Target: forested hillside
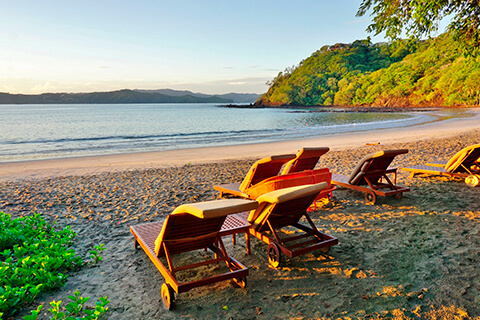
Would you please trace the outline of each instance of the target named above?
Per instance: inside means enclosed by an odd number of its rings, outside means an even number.
[[[368,40],[356,41],[351,44],[339,44],[332,46],[325,46],[300,63],[298,67],[288,69],[277,76],[270,84],[269,90],[257,100],[256,104],[268,106],[291,105],[313,106],[318,105],[344,105],[405,106],[472,106],[480,104],[480,63],[478,58],[464,57],[457,44],[449,37],[444,35],[434,39],[418,43],[408,50],[405,44],[395,45],[384,43],[373,44]]]

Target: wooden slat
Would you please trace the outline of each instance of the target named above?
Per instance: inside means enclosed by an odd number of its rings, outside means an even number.
[[[448,173],[445,169],[444,167],[433,166],[429,165],[416,165],[406,168],[402,168],[402,170],[411,172],[420,173],[425,173],[443,175],[448,175]]]
[[[223,196],[223,194],[229,194],[240,197],[249,199],[248,198],[250,197],[248,195],[240,191],[239,188],[241,184],[240,182],[235,182],[237,183],[234,183],[218,185],[213,186],[214,190],[216,190],[220,192],[220,196]]]
[[[248,228],[250,227],[250,223],[245,219],[244,220],[242,215],[234,214],[232,214],[227,216],[224,222],[220,231],[220,235],[223,237],[224,236],[239,233],[243,233],[247,232]]]
[[[195,268],[206,265],[211,264],[228,261],[226,257],[220,257],[222,258],[212,259],[200,262],[182,266],[173,268],[173,271],[177,272],[178,271],[186,270]]]

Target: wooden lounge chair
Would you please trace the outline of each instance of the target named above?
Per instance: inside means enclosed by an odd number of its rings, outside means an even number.
[[[250,199],[256,199],[260,196],[266,193],[280,189],[296,186],[311,184],[316,184],[322,182],[326,182],[327,186],[325,189],[321,190],[316,200],[324,198],[331,194],[335,187],[331,185],[331,180],[332,174],[328,168],[320,168],[322,169],[308,170],[277,176],[266,179],[244,191],[248,194]]]
[[[397,168],[389,168],[390,164],[397,155],[408,153],[407,149],[401,149],[397,150],[387,150],[368,155],[360,161],[350,176],[339,174],[332,174],[332,184],[343,187],[363,192],[365,195],[365,200],[367,204],[375,204],[377,196],[395,196],[400,198],[404,192],[411,191],[408,187],[396,186],[396,180]],[[393,174],[393,182],[387,175],[388,174]]]
[[[148,223],[131,226],[130,229],[135,239],[134,243],[136,249],[140,245],[165,279],[165,283],[161,286],[161,295],[165,307],[170,310],[174,297],[174,291],[178,294],[194,288],[225,280],[232,279],[241,287],[245,286],[248,269],[239,262],[227,254],[219,232],[228,214],[251,210],[257,207],[257,202],[243,199],[225,199],[219,200],[182,205],[175,209],[166,219],[164,223],[160,222]],[[218,263],[225,262],[229,271],[205,278],[179,283],[177,274],[185,270]],[[214,258],[204,261],[177,266],[173,259],[175,255],[207,248],[214,252]]]
[[[300,149],[295,158],[286,163],[284,168],[281,175],[283,175],[296,172],[300,172],[306,170],[313,170],[318,162],[321,156],[328,152],[330,149],[327,147],[320,147],[318,148],[304,148]]]
[[[243,225],[246,231],[247,254],[250,254],[250,234],[268,244],[268,261],[274,267],[279,267],[282,254],[292,258],[316,250],[326,253],[330,247],[338,243],[338,239],[322,232],[317,229],[310,217],[307,210],[321,191],[327,187],[327,183],[323,182],[315,185],[305,185],[281,189],[264,194],[257,199],[258,209],[247,212],[229,215],[221,231],[222,235],[230,233],[229,224]],[[282,233],[283,228],[292,228],[296,231],[293,235],[291,230]],[[299,223],[303,217],[309,225]]]
[[[465,179],[465,184],[474,187],[480,184],[480,169],[479,165],[480,151],[480,144],[476,144],[465,148],[456,153],[450,160],[445,163],[427,163],[423,165],[419,165],[403,168],[401,169],[411,173],[411,177],[418,175],[432,175],[447,176]]]
[[[277,155],[264,158],[259,160],[253,164],[242,182],[219,185],[212,187],[216,190],[220,192],[220,198],[224,194],[228,194],[244,198],[250,198],[244,191],[252,186],[268,178],[278,175],[283,165],[290,160],[295,158],[295,154],[286,154],[284,155]]]

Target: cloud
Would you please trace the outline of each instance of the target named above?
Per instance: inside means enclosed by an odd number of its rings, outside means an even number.
[[[14,86],[10,85],[0,85],[0,92],[9,93],[16,93],[15,90],[16,88]]]
[[[265,68],[261,70],[264,70],[262,71],[275,72],[279,72],[282,70],[270,68]]]
[[[264,92],[268,89],[265,83],[272,78],[262,77],[250,77],[248,78],[239,78],[221,79],[212,81],[200,82],[170,83],[168,86],[173,89],[182,90],[189,90],[195,92],[200,92],[210,94],[218,94],[234,92],[242,93],[255,93],[259,94]]]
[[[57,85],[54,84],[48,81],[46,81],[46,82],[34,85],[29,91],[35,93],[39,93],[52,92],[57,90],[58,89]]]

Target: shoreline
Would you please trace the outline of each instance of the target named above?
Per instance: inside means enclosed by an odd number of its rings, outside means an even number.
[[[310,112],[363,112],[367,113],[374,112],[384,113],[395,112],[425,112],[440,109],[444,109],[448,108],[455,109],[473,109],[478,107],[465,107],[457,106],[453,107],[449,106],[420,106],[398,107],[365,106],[351,106],[347,105],[343,106],[342,105],[328,106],[321,105],[317,106],[312,106],[280,105],[276,106],[260,105],[251,104],[234,104],[218,105],[215,107],[224,108],[255,109],[264,109],[268,108],[275,109],[289,109],[296,110],[303,109]]]
[[[388,145],[397,142],[411,142],[437,138],[444,138],[470,131],[480,129],[480,108],[470,109],[474,116],[466,118],[447,119],[409,127],[386,129],[380,129],[372,131],[344,133],[328,135],[313,138],[263,143],[246,144],[227,146],[209,147],[160,151],[89,156],[40,160],[17,161],[0,163],[0,182],[36,179],[64,176],[79,175],[92,175],[110,172],[130,171],[155,168],[178,167],[178,166],[228,161],[240,159],[256,159],[276,154],[296,153],[301,147],[316,146],[326,146],[333,150],[343,150],[361,147],[370,144],[389,146]]]

